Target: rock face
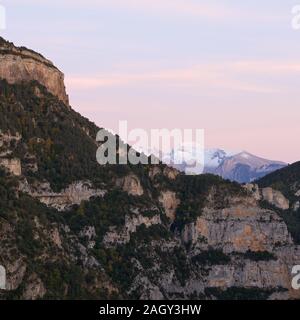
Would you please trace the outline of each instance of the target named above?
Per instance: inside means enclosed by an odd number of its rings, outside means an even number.
[[[174,221],[176,216],[176,210],[179,204],[180,204],[180,200],[176,197],[176,193],[171,191],[164,191],[165,192],[162,192],[160,198],[159,196],[159,200],[163,207],[168,218],[172,221]]]
[[[14,290],[20,285],[25,274],[27,266],[24,257],[20,253],[15,244],[16,240],[16,236],[13,227],[8,223],[4,220],[0,218],[0,244],[1,242],[0,251],[0,265],[5,266],[6,276],[6,283],[5,290]],[[9,254],[8,248],[14,252],[13,256]]]
[[[144,194],[144,191],[141,185],[139,178],[135,175],[132,174],[120,179],[119,178],[116,182],[116,185],[120,187],[126,192],[130,195],[136,196],[140,196]]]
[[[199,236],[206,239],[206,243],[210,246],[215,247],[222,247],[224,252],[245,252],[249,250],[254,252],[259,251],[272,251],[278,245],[292,245],[291,237],[283,220],[273,212],[256,207],[237,206],[226,208],[227,209],[217,210],[209,208],[205,208],[202,216],[198,218],[195,224],[190,224],[184,232],[184,240],[187,241],[197,242]]]
[[[258,185],[256,184],[247,184],[243,187],[245,187],[245,189],[249,191],[256,200],[263,200],[280,209],[284,210],[288,210],[290,207],[290,203],[289,201],[281,192],[269,187],[260,189]]]
[[[35,217],[32,229],[34,240],[40,243],[40,251],[38,257],[33,257],[29,260],[22,254],[18,248],[16,240],[20,236],[19,229],[15,226],[11,225],[0,217],[0,265],[4,266],[6,270],[6,285],[5,290],[0,290],[0,300],[5,299],[5,294],[12,294],[16,289],[21,289],[17,299],[33,300],[44,298],[47,293],[49,298],[49,288],[46,280],[48,274],[51,274],[55,268],[54,274],[59,277],[59,273],[56,267],[64,263],[64,272],[69,275],[68,265],[76,262],[85,263],[85,272],[91,271],[98,274],[99,278],[95,279],[96,281],[89,282],[90,289],[93,291],[93,286],[100,287],[104,286],[111,292],[115,290],[99,266],[98,261],[95,265],[95,259],[79,241],[77,237],[67,228],[62,229],[57,225],[52,225]],[[43,272],[32,270],[29,265],[37,265],[49,256],[52,264],[51,268],[47,267]],[[67,293],[69,286],[58,281],[59,285],[63,292]],[[64,246],[58,246],[58,239]],[[22,243],[26,242],[23,238]]]
[[[138,292],[141,299],[166,299],[208,296],[209,289],[225,292],[234,288],[241,288],[245,291],[255,290],[264,295],[265,299],[287,299],[292,298],[299,299],[300,294],[291,288],[291,271],[293,266],[300,263],[300,247],[294,244],[286,225],[276,212],[258,207],[258,202],[250,197],[236,197],[228,199],[228,206],[224,208],[218,208],[213,200],[209,201],[196,221],[185,225],[180,234],[180,239],[161,239],[147,244],[142,242],[138,248],[142,253],[147,252],[147,256],[151,257],[153,267],[148,267],[148,260],[134,259],[134,278],[127,292]],[[108,248],[117,248],[123,245],[130,245],[132,235],[137,231],[137,227],[143,224],[147,227],[163,225],[158,215],[150,219],[140,216],[128,217],[123,228],[111,227],[110,231],[105,235],[103,242]],[[189,250],[185,259],[181,254],[181,260],[177,260],[178,250],[182,250],[182,244],[188,245]],[[177,266],[167,261],[175,261],[180,264],[182,269],[178,273]],[[170,200],[174,195],[169,192],[165,192],[165,197]],[[211,298],[216,298],[213,293]],[[170,206],[166,206],[166,211]]]
[[[12,142],[16,142],[16,143],[20,141],[21,140],[21,136],[18,132],[16,135],[6,134],[8,133],[2,133],[0,129],[0,148],[5,147],[5,148],[10,147],[10,146]]]
[[[264,200],[267,201],[277,207],[281,209],[286,210],[290,208],[289,200],[285,198],[281,192],[273,189],[271,188],[263,188],[262,191],[262,195]]]
[[[0,158],[0,166],[1,166],[5,168],[12,174],[16,176],[20,176],[22,174],[21,163],[20,159],[15,158],[9,159],[11,158]]]
[[[27,180],[21,182],[19,187],[20,191],[27,193],[41,202],[50,207],[57,209],[58,211],[62,211],[67,210],[75,204],[79,205],[83,201],[89,200],[92,197],[101,197],[105,195],[106,191],[104,190],[93,189],[92,185],[90,181],[81,181],[74,183],[70,185],[64,190],[59,193],[56,193],[52,191],[49,183],[39,183],[33,186],[28,184]]]
[[[20,48],[16,47],[11,43],[7,42],[0,37],[0,78],[4,79],[10,84],[19,83],[23,81],[28,82],[34,80],[38,81],[48,89],[48,91],[57,97],[67,105],[69,104],[68,96],[67,96],[64,84],[64,75],[53,64],[53,63],[37,53],[22,47]]]
[[[150,167],[149,172],[149,178],[152,180],[157,176],[163,175],[164,176],[171,180],[175,180],[180,173],[177,169],[170,167],[164,166],[166,167],[162,167],[158,165],[154,165]]]
[[[280,288],[290,288],[289,275],[286,264],[282,260],[270,261],[263,261],[257,262],[247,260],[239,266],[238,265],[234,267],[232,265],[222,266],[214,266],[209,274],[207,283],[208,287],[221,287],[225,288],[236,287],[240,287],[249,288],[253,287],[260,288],[274,288],[274,285]]]
[[[46,290],[43,283],[39,277],[35,274],[32,274],[28,280],[28,284],[25,289],[22,296],[22,299],[27,300],[33,300],[40,299],[44,297],[46,293]]]
[[[94,137],[99,128],[68,108],[62,108],[59,100],[42,92],[46,91],[41,85],[24,83],[12,85],[0,79],[5,92],[0,95],[0,125],[5,134],[0,133],[0,159],[21,159],[22,176],[14,176],[1,170],[0,181],[0,264],[5,267],[7,280],[5,290],[0,290],[0,299],[83,299],[87,297],[94,299],[221,299],[225,297],[256,299],[284,299],[299,298],[300,291],[291,289],[293,265],[300,265],[300,240],[297,236],[297,214],[275,209],[289,207],[282,194],[291,194],[291,208],[300,201],[297,195],[300,185],[294,178],[300,172],[297,168],[285,179],[280,178],[279,183],[247,186],[243,188],[239,185],[211,175],[186,176],[159,164],[155,166],[98,166],[95,160],[97,148]],[[26,49],[18,48],[0,40],[2,50],[4,69],[7,78],[13,76],[15,82],[20,72],[26,82],[26,70],[33,72],[42,72],[38,80],[47,82],[52,77],[53,65],[42,57]],[[262,198],[274,204],[272,211],[260,203]],[[19,173],[15,165],[5,163],[12,173]],[[286,193],[284,183],[290,183],[293,188]],[[282,190],[261,188],[284,185]],[[27,67],[28,61],[40,67]],[[36,199],[54,209],[49,210]],[[240,155],[249,162],[248,154]],[[80,206],[68,211],[73,204]],[[8,68],[14,58],[14,67]],[[31,74],[28,81],[36,76]],[[22,132],[22,137],[16,132]]]
[[[2,133],[1,128],[0,127],[0,166],[4,168],[10,173],[16,176],[20,176],[22,174],[21,161],[20,159],[15,157],[12,153],[12,145],[14,145],[18,144],[21,139],[21,135],[17,133],[18,134],[14,135],[7,133]]]
[[[136,232],[138,227],[142,225],[144,225],[148,228],[153,225],[157,225],[161,224],[161,219],[159,215],[156,215],[150,218],[148,217],[144,217],[140,215],[136,215],[132,216],[127,215],[125,218],[125,223],[124,227],[120,230],[118,230],[114,227],[111,227],[110,230],[104,237],[103,243],[107,246],[115,246],[121,244],[125,244],[129,242],[131,234]]]

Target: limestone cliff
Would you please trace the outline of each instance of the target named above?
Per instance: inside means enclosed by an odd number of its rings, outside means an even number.
[[[131,174],[123,178],[121,178],[116,180],[116,185],[120,187],[126,192],[130,195],[136,196],[140,196],[144,194],[144,191],[142,187],[141,183],[139,179],[136,175]]]
[[[23,47],[17,47],[1,38],[0,39],[0,78],[5,80],[9,83],[13,84],[23,82],[21,81],[28,82],[33,80],[37,81],[47,88],[49,92],[56,96],[67,105],[69,104],[68,96],[67,96],[64,83],[64,74],[56,68],[51,61],[48,60],[39,54]]]
[[[225,298],[242,299],[288,299],[299,298],[299,291],[291,289],[292,266],[300,264],[299,231],[300,173],[300,163],[287,180],[280,177],[279,183],[247,186],[242,186],[212,175],[187,176],[160,164],[154,166],[112,165],[100,166],[96,160],[98,127],[69,108],[63,108],[60,99],[66,100],[58,70],[45,58],[27,49],[17,48],[6,42],[0,41],[2,49],[0,53],[1,72],[13,82],[24,81],[16,85],[0,79],[0,264],[5,267],[7,274],[6,290],[0,290],[0,299],[158,299],[220,299]],[[57,96],[50,95],[45,86]],[[27,83],[28,79],[41,81]]]
[[[267,202],[275,207],[276,207],[283,210],[288,210],[290,207],[290,202],[281,192],[270,187],[260,189],[257,184],[247,184],[243,187],[247,190],[253,195],[256,200],[262,200]]]
[[[82,201],[86,201],[93,197],[101,197],[105,195],[106,191],[101,189],[93,189],[92,183],[89,181],[78,181],[73,183],[59,193],[53,192],[48,182],[41,183],[37,182],[33,185],[28,184],[27,179],[21,181],[19,186],[19,190],[30,195],[35,198],[49,207],[55,208],[59,211],[65,211],[69,209],[75,205],[80,205]]]
[[[159,201],[162,205],[165,211],[167,217],[172,221],[174,221],[176,216],[176,210],[179,204],[180,204],[180,200],[176,197],[176,193],[171,191],[163,191],[160,196],[159,199]]]

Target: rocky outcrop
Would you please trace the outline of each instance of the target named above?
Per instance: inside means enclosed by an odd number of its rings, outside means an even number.
[[[59,231],[57,227],[55,227],[52,231],[51,229],[50,235],[49,233],[50,238],[54,244],[56,246],[60,249],[62,249],[62,242]]]
[[[116,184],[119,188],[120,187],[126,192],[130,195],[136,196],[140,196],[144,194],[144,191],[142,187],[141,183],[139,179],[136,175],[131,174],[123,178],[117,179]]]
[[[11,174],[12,174],[16,176],[21,176],[22,172],[21,164],[21,160],[18,158],[14,157],[13,153],[13,149],[20,141],[22,137],[18,132],[14,135],[9,132],[3,133],[0,127],[0,166],[4,168]]]
[[[274,259],[266,261],[256,261],[245,258],[238,258],[232,255],[231,260],[228,264],[216,265],[212,266],[207,277],[206,282],[206,287],[231,288],[229,287],[250,288],[260,288],[260,289],[273,291],[269,298],[272,299],[287,299],[291,298],[299,300],[300,292],[291,288],[291,271],[294,265],[300,263],[300,247],[294,246],[279,247],[274,249]]]
[[[6,272],[6,290],[14,290],[19,287],[23,280],[27,269],[27,265],[26,261],[24,257],[20,252],[16,244],[16,237],[14,227],[1,218],[0,219],[0,244],[1,242],[0,251],[0,264],[5,268]]]
[[[37,53],[22,47],[20,48],[14,46],[13,44],[0,39],[0,78],[5,79],[8,83],[13,84],[25,81],[25,82],[29,82],[33,80],[37,81],[47,88],[48,91],[57,97],[67,105],[70,104],[69,103],[64,84],[64,75],[53,64],[53,63]]]
[[[233,287],[254,288],[252,287],[263,289],[286,288],[290,288],[290,279],[285,263],[279,260],[269,261],[259,261],[259,262],[247,260],[234,265],[219,265],[213,266],[209,273],[207,280],[207,286],[211,287],[228,288]]]
[[[5,147],[5,148],[9,148],[12,142],[18,143],[21,140],[22,136],[18,133],[15,135],[13,135],[9,133],[3,133],[0,128],[0,148]]]
[[[29,229],[26,229],[26,236],[20,234],[24,221],[18,220],[19,226],[11,224],[0,217],[0,265],[4,265],[6,272],[6,283],[5,290],[0,290],[0,300],[5,299],[11,299],[11,296],[15,294],[17,299],[33,300],[40,299],[51,296],[53,289],[49,288],[48,278],[55,274],[55,282],[63,290],[61,294],[68,294],[68,283],[64,283],[60,276],[60,271],[70,277],[69,268],[71,265],[78,264],[82,265],[84,270],[84,274],[90,274],[92,280],[87,283],[85,288],[89,288],[89,292],[96,294],[96,291],[103,288],[112,294],[117,293],[115,288],[100,266],[100,264],[86,248],[78,241],[78,237],[66,226],[58,224],[49,224],[47,220],[39,218],[35,216]],[[37,249],[36,245],[38,245],[39,254],[28,256],[21,251],[25,246],[30,253]],[[20,242],[22,244],[22,248],[17,247]],[[40,266],[37,268],[32,268],[32,266]],[[28,243],[28,239],[31,239],[31,243]]]
[[[275,212],[257,207],[239,206],[221,209],[204,208],[203,213],[196,222],[186,225],[182,234],[183,241],[187,243],[189,242],[196,243],[199,237],[205,240],[206,245],[216,248],[221,248],[225,252],[234,252],[259,251],[272,251],[277,245],[291,245],[292,241],[291,237],[284,222]]]
[[[172,221],[174,221],[176,216],[176,210],[179,204],[180,204],[180,200],[176,197],[176,193],[171,191],[163,191],[165,192],[161,192],[161,194],[159,198],[159,200],[163,207],[168,218]]]
[[[126,167],[127,176],[120,177],[124,168],[116,166],[95,167],[96,144],[93,137],[98,128],[67,108],[61,109],[61,103],[52,97],[42,96],[45,89],[37,84],[12,86],[2,81],[9,94],[0,96],[3,109],[4,128],[11,128],[11,133],[0,134],[0,159],[21,159],[22,176],[1,175],[0,202],[0,264],[5,267],[7,279],[5,290],[0,290],[0,298],[27,299],[49,298],[58,299],[109,299],[113,297],[119,299],[220,299],[219,293],[230,289],[229,296],[238,299],[252,292],[251,298],[277,299],[299,298],[299,291],[291,289],[292,266],[300,264],[300,247],[295,244],[299,239],[298,235],[297,214],[268,209],[262,199],[282,208],[288,207],[282,194],[272,189],[263,190],[254,185],[246,191],[237,184],[210,175],[187,177],[164,165],[144,166],[137,168]],[[13,81],[31,81],[32,72],[41,73],[37,76],[47,87],[58,95],[62,94],[57,87],[51,89],[53,74],[59,72],[52,64],[40,55],[23,48],[17,48],[0,40],[0,46],[8,46],[1,54],[4,75]],[[260,187],[288,184],[292,176],[292,186],[284,186],[285,194],[291,194],[290,207],[300,200],[297,195],[300,186],[294,177],[300,171],[293,169],[285,180],[274,183],[264,182]],[[239,168],[235,173],[238,178],[250,172],[246,167]],[[21,124],[15,123],[16,114],[27,114]],[[65,212],[61,213],[38,204],[36,198],[48,206]],[[97,189],[90,181],[97,181],[105,190]],[[239,155],[249,162],[251,157],[246,153]],[[23,141],[19,144],[20,137],[16,131],[22,131]],[[19,100],[20,90],[27,94]],[[81,146],[74,147],[73,141],[79,141]],[[82,205],[82,201],[91,199],[90,203]],[[62,190],[58,188],[68,185],[70,181],[74,182]],[[67,212],[75,204],[80,206]],[[58,177],[59,168],[64,169]],[[103,197],[96,200],[90,197]]]
[[[44,297],[46,293],[46,289],[42,281],[36,274],[32,274],[29,278],[26,286],[23,293],[22,298],[22,299],[27,300],[35,300],[40,299]]]
[[[161,175],[165,176],[166,177],[170,180],[175,180],[179,174],[180,173],[177,169],[169,167],[165,167],[163,168],[160,166],[154,165],[150,167],[149,174],[149,178],[153,180],[156,176]]]
[[[285,198],[283,194],[279,191],[275,190],[271,188],[263,188],[262,191],[262,199],[268,202],[276,207],[280,209],[285,210],[289,209],[290,205],[289,200]]]
[[[149,170],[149,173],[148,174],[150,179],[152,180],[157,176],[161,174],[162,172],[161,168],[158,166],[151,166]]]
[[[53,207],[59,211],[63,211],[67,210],[76,204],[79,205],[83,201],[88,200],[93,197],[103,197],[107,191],[98,189],[93,189],[92,185],[90,181],[82,181],[76,182],[70,185],[65,189],[59,193],[53,192],[51,188],[49,183],[37,183],[34,185],[29,185],[26,179],[20,182],[19,190],[28,194],[37,199],[41,202],[50,207]]]
[[[160,290],[158,286],[157,286],[152,283],[151,282],[148,277],[144,276],[137,276],[135,279],[134,283],[130,291],[134,291],[142,288],[143,293],[140,298],[142,300],[162,300],[165,298],[164,297]]]
[[[81,238],[87,240],[87,248],[89,249],[93,249],[96,244],[96,242],[95,240],[97,236],[96,232],[95,227],[91,226],[86,226],[81,230],[79,234],[79,238]]]
[[[280,209],[284,210],[288,210],[290,207],[290,203],[288,199],[279,191],[275,190],[271,187],[265,188],[260,189],[258,185],[256,184],[245,184],[244,188],[249,191],[256,200],[263,200]]]
[[[261,192],[258,185],[256,184],[245,184],[244,187],[257,201],[260,201],[262,197],[261,194]]]
[[[114,246],[118,244],[125,244],[129,242],[130,240],[130,236],[131,234],[136,232],[138,227],[144,224],[147,228],[153,225],[156,225],[161,224],[161,220],[160,215],[156,215],[152,217],[146,217],[139,215],[127,215],[125,218],[125,223],[124,227],[120,230],[113,226],[111,227],[109,232],[104,236],[103,242],[106,246],[110,246],[112,245]]]
[[[8,172],[16,176],[21,176],[22,172],[21,166],[21,162],[20,159],[15,158],[9,159],[11,158],[0,158],[0,166],[4,167]]]
[[[172,180],[175,180],[179,174],[179,171],[173,168],[167,167],[165,167],[163,171],[164,177],[165,175],[168,179]]]

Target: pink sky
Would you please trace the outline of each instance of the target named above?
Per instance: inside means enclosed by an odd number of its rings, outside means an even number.
[[[291,28],[293,0],[276,1],[270,0],[261,1],[255,0],[89,0],[42,1],[38,0],[1,0],[7,11],[7,27],[2,36],[19,45],[24,45],[40,52],[53,61],[65,73],[67,89],[73,108],[99,125],[116,130],[119,120],[127,120],[131,128],[153,129],[158,128],[205,129],[205,145],[209,147],[248,151],[262,157],[289,162],[300,160],[299,138],[300,134],[300,32]]]
[[[118,120],[128,120],[130,128],[142,127],[147,129],[158,128],[205,128],[205,143],[207,147],[218,147],[234,150],[246,150],[263,157],[290,162],[300,159],[300,151],[297,147],[297,142],[300,135],[299,116],[299,102],[297,96],[299,80],[295,78],[300,75],[300,66],[298,62],[248,60],[244,61],[218,62],[209,64],[205,63],[184,68],[162,68],[142,66],[130,66],[131,72],[126,71],[127,67],[119,67],[117,73],[102,73],[98,75],[66,77],[67,86],[76,94],[70,99],[80,105],[85,104],[89,109],[81,110],[101,124],[101,118],[108,119],[107,126],[117,131]],[[94,96],[101,96],[101,103],[93,100]],[[86,100],[86,91],[90,92],[92,99]]]

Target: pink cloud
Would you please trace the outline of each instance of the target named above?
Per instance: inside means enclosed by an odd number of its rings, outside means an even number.
[[[162,69],[155,71],[139,71],[144,68],[141,64],[137,71],[112,73],[97,75],[86,76],[79,75],[67,76],[66,79],[67,86],[73,89],[82,90],[105,87],[119,87],[152,85],[161,86],[193,87],[210,88],[221,88],[229,90],[266,93],[277,92],[281,88],[276,88],[271,84],[267,84],[263,85],[259,82],[247,79],[247,75],[255,75],[258,79],[262,76],[282,77],[283,76],[287,77],[294,74],[300,73],[300,64],[298,63],[277,61],[240,61],[238,62],[231,62],[203,64],[196,65],[184,68]]]

